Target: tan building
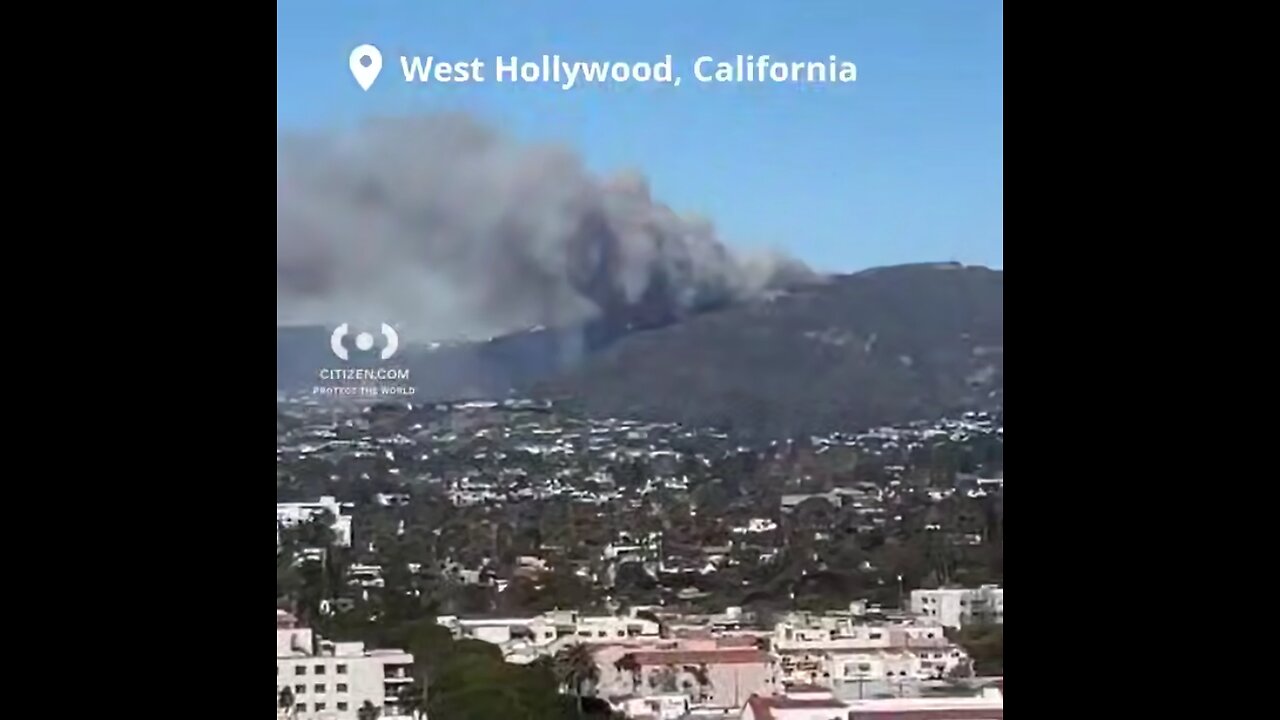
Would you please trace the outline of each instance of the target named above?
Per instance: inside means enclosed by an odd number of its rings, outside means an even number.
[[[862,624],[849,619],[798,615],[776,625],[770,646],[778,659],[778,681],[782,683],[806,683],[834,689],[841,698],[864,698],[887,692],[900,696],[920,682],[966,673],[971,660],[962,648],[947,640],[941,625],[919,625]]]

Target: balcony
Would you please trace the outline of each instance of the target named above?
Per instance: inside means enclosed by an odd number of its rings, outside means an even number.
[[[398,666],[386,665],[384,668],[384,680],[387,682],[395,682],[412,681],[411,665]]]

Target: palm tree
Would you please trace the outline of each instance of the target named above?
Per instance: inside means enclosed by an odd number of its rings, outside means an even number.
[[[667,665],[649,675],[649,684],[652,689],[664,692],[676,692],[678,678],[673,666]]]
[[[294,701],[295,697],[291,687],[285,686],[278,694],[277,703],[278,711],[292,715],[295,707]]]
[[[567,686],[575,697],[578,714],[580,718],[583,713],[582,699],[584,686],[592,686],[599,681],[599,671],[590,648],[582,643],[575,643],[564,648],[557,653],[555,660],[556,676],[563,686]]]
[[[639,681],[639,674],[641,669],[633,654],[629,653],[615,662],[615,668],[621,672],[626,672],[630,674],[632,685],[632,692],[636,692],[636,687]]]
[[[401,712],[415,718],[419,717],[425,710],[426,704],[424,688],[416,679],[413,683],[402,685],[397,691],[397,703]]]
[[[711,686],[711,682],[708,669],[704,663],[696,666],[691,666],[687,668],[690,673],[698,684],[699,694],[699,702],[705,701],[707,693],[707,688]]]
[[[381,713],[381,709],[373,705],[371,701],[366,700],[357,712],[358,720],[377,720]]]

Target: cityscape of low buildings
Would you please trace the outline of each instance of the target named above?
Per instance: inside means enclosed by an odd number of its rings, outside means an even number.
[[[1002,700],[976,667],[1002,673],[1002,662],[975,660],[964,647],[984,648],[971,634],[993,633],[1003,622],[1003,589],[997,585],[951,587],[953,577],[1000,580],[1003,479],[958,471],[944,483],[911,464],[932,443],[971,437],[993,449],[1002,444],[1002,422],[986,414],[771,445],[749,453],[722,434],[674,425],[621,420],[570,419],[506,402],[362,411],[337,423],[304,403],[285,405],[278,418],[279,501],[277,505],[278,607],[291,608],[321,627],[354,628],[371,645],[406,636],[406,622],[434,622],[455,637],[496,645],[491,661],[521,666],[585,653],[597,673],[584,694],[633,720],[921,718],[1002,718]],[[404,697],[414,685],[413,657],[401,649],[328,641],[278,610],[278,711],[281,717],[312,720],[408,717],[422,708]],[[923,554],[945,546],[964,558],[960,573],[941,563],[914,569],[898,560],[904,536]],[[782,613],[781,608],[822,607],[833,593],[860,598],[839,611]],[[512,670],[533,677],[545,670],[540,663]],[[337,490],[340,477],[359,489]]]
[[[477,639],[497,645],[508,662],[527,664],[577,643],[589,644],[598,674],[592,693],[631,718],[717,717],[741,711],[743,718],[800,718],[895,717],[894,712],[929,712],[918,717],[1002,717],[980,714],[1003,710],[1000,699],[988,691],[984,697],[974,683],[972,660],[961,646],[947,638],[947,627],[926,613],[887,613],[855,601],[848,610],[822,613],[794,612],[781,617],[769,631],[744,628],[741,608],[706,616],[664,615],[662,625],[638,614],[645,610],[637,608],[621,616],[590,616],[571,611],[555,611],[524,618],[437,618],[457,638]],[[955,707],[981,713],[955,716],[931,714]],[[936,698],[940,688],[962,693],[962,697]],[[990,593],[990,587],[967,591]]]

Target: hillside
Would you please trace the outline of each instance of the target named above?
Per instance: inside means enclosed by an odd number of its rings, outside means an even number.
[[[672,324],[649,327],[627,316],[605,318],[582,328],[528,331],[485,342],[429,348],[406,346],[391,363],[411,368],[418,401],[494,398],[514,394],[550,397],[590,415],[645,418],[715,426],[747,435],[770,436],[844,429],[929,418],[952,411],[1003,406],[1003,272],[984,268],[934,264],[887,267],[835,278],[767,299],[708,311]],[[277,332],[277,389],[306,390],[314,383],[318,368],[334,366],[325,328],[279,328]]]
[[[569,372],[534,385],[538,394],[559,398],[593,415],[638,417],[716,426],[745,434],[770,436],[848,428],[925,418],[953,410],[1003,405],[1003,272],[984,268],[934,264],[887,267],[835,278],[827,284],[694,317],[681,323],[628,335]]]

